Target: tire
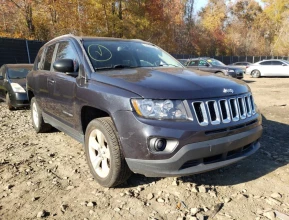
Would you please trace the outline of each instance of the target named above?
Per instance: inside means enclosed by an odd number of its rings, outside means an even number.
[[[216,72],[215,74],[218,76],[227,76],[222,72]]]
[[[118,185],[122,183],[127,180],[131,176],[131,172],[127,165],[122,152],[117,135],[115,127],[110,117],[106,117],[92,120],[88,125],[85,134],[85,152],[87,161],[91,172],[93,176],[98,183],[104,187],[113,187]]]
[[[14,108],[11,104],[11,99],[10,101],[9,93],[6,93],[6,103],[8,107],[8,108],[10,111],[14,109]]]
[[[43,133],[49,131],[51,129],[51,125],[48,124],[44,122],[42,115],[42,111],[37,102],[35,97],[34,96],[31,100],[30,109],[31,107],[31,113],[32,123],[34,128],[37,134],[38,133]]]
[[[251,72],[251,76],[254,78],[257,78],[261,77],[261,74],[259,70],[254,70]]]

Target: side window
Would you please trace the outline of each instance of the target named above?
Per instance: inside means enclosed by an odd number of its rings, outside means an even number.
[[[4,77],[4,67],[3,65],[0,69],[0,76]]]
[[[271,61],[263,61],[265,62],[261,62],[260,65],[271,65]]]
[[[74,70],[75,72],[78,71],[78,65],[79,59],[78,61],[78,56],[75,51],[73,47],[70,42],[60,42],[58,46],[57,54],[56,55],[56,59],[54,60],[65,59],[72,59],[74,62]]]
[[[199,65],[197,66],[206,66],[207,64],[208,63],[204,60],[199,60]]]
[[[281,66],[283,63],[279,61],[272,61],[272,65],[277,65]]]
[[[194,61],[190,61],[189,66],[198,66],[198,61],[196,60],[192,60]]]
[[[35,70],[42,69],[43,69],[42,66],[43,61],[42,63],[43,59],[43,49],[42,47],[39,51],[35,60],[34,67]]]
[[[0,78],[1,76],[3,80],[5,78],[5,74],[4,73],[5,69],[3,65],[0,70]]]
[[[46,51],[46,55],[45,56],[43,69],[49,71],[50,71],[51,65],[52,60],[55,47],[55,43],[54,45],[48,46]]]

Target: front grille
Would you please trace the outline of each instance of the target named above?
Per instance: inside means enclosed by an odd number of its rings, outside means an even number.
[[[221,123],[229,123],[233,121],[235,122],[241,120],[248,118],[256,114],[255,106],[254,104],[254,100],[251,94],[248,94],[231,98],[215,100],[203,101],[198,101],[192,102],[192,106],[195,114],[195,117],[201,126],[207,126],[208,124],[217,125]]]

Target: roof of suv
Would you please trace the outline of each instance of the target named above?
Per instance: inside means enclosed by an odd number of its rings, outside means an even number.
[[[120,38],[106,37],[102,37],[86,36],[76,36],[72,34],[69,34],[65,35],[59,36],[55,38],[54,38],[46,43],[48,43],[63,39],[68,38],[73,38],[79,41],[84,40],[91,40],[95,39],[102,40],[119,41],[126,41],[137,42],[141,42],[153,45],[152,43],[144,41],[140,39],[124,39]]]

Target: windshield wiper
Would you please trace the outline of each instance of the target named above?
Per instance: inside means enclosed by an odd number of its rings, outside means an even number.
[[[180,67],[180,66],[173,64],[161,64],[158,66],[169,66]]]
[[[118,64],[113,66],[103,67],[95,68],[95,70],[105,70],[114,69],[129,68],[135,68],[139,66],[131,66],[119,64]]]
[[[126,65],[118,64],[113,66],[115,67],[113,68],[135,68],[138,66],[130,66]]]

